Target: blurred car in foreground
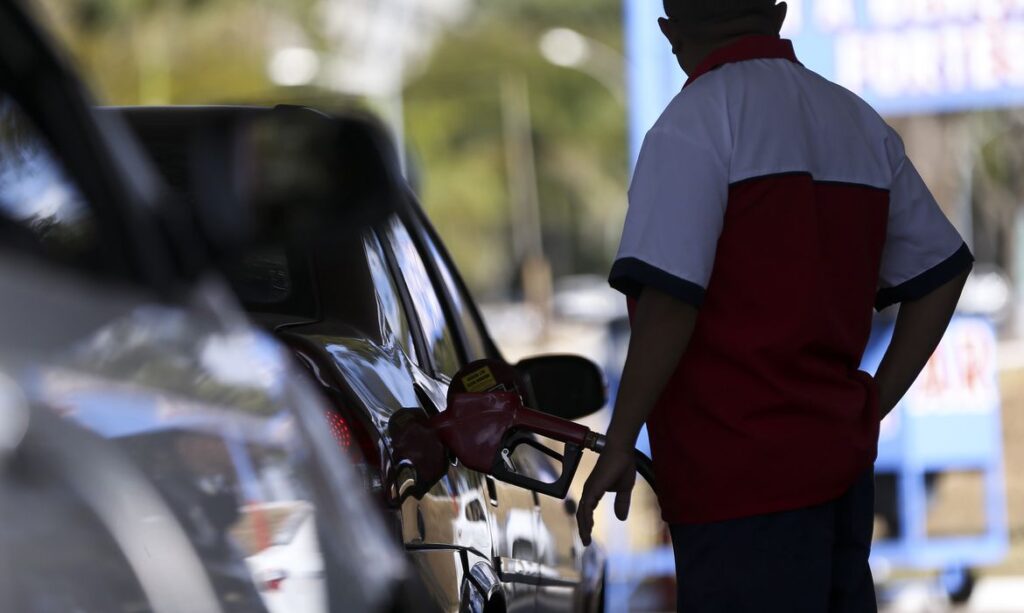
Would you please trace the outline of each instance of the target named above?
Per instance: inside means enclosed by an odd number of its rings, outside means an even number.
[[[54,55],[43,36],[15,2],[0,2],[0,517],[0,610],[20,613],[141,611],[206,613],[274,610],[274,589],[292,596],[305,584],[311,611],[388,611],[416,607],[406,591],[407,561],[359,487],[358,475],[321,426],[325,407],[317,390],[295,372],[289,352],[274,338],[250,325],[213,266],[243,243],[241,234],[217,233],[219,216],[245,217],[230,206],[256,201],[227,189],[223,206],[202,219],[190,219],[160,200],[160,185],[129,135],[112,117],[95,117],[76,78]],[[301,176],[264,176],[258,179],[295,194],[320,192],[322,198],[350,197],[348,186],[329,181],[312,186]],[[284,526],[276,526],[270,510],[288,506],[302,510],[305,520],[288,555],[276,554]],[[294,147],[289,152],[314,175],[318,165]],[[248,141],[251,162],[264,160],[257,141]],[[288,574],[273,581],[257,572],[272,567]]]
[[[604,563],[598,547],[584,549],[577,535],[574,501],[556,500],[453,464],[439,483],[416,483],[415,466],[402,465],[392,446],[392,416],[402,409],[419,408],[429,414],[444,410],[450,378],[470,360],[500,357],[461,279],[411,192],[397,210],[368,228],[342,223],[327,230],[328,239],[276,245],[250,253],[229,276],[251,316],[289,345],[333,404],[321,427],[355,458],[368,490],[400,532],[408,555],[439,608],[450,611],[591,611],[600,609]],[[175,170],[189,165],[187,143],[233,114],[243,116],[284,111],[246,107],[127,107],[110,110],[128,122],[169,180],[190,201],[200,201],[202,189]],[[570,356],[551,356],[525,361],[517,367],[531,388],[531,405],[572,418],[601,409],[605,396],[601,371],[586,359]],[[514,458],[520,471],[543,482],[553,482],[558,476],[546,457],[540,454]],[[408,490],[420,490],[417,498],[404,495]]]

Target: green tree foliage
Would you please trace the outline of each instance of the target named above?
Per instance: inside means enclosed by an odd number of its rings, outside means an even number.
[[[300,15],[312,6],[312,0],[290,3],[278,0],[44,0],[41,4],[46,21],[69,48],[76,64],[101,100],[115,104],[189,104],[238,101],[265,95],[272,87],[265,74],[271,19],[276,12],[288,10]]]
[[[481,3],[473,18],[463,27],[450,33],[436,52],[426,71],[412,82],[406,94],[407,128],[416,164],[421,168],[423,201],[469,281],[478,292],[499,293],[509,288],[516,272],[513,257],[502,122],[501,81],[505,75],[524,76],[529,86],[539,193],[546,251],[557,274],[585,272],[604,273],[612,255],[625,205],[627,169],[625,108],[604,86],[588,74],[548,64],[538,51],[538,39],[551,27],[570,27],[613,48],[621,49],[620,3],[616,0],[488,0]]]

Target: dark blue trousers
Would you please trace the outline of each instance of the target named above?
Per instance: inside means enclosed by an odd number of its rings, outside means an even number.
[[[678,578],[678,611],[685,613],[877,613],[873,579],[868,563],[873,525],[874,472],[868,472],[845,494],[835,501],[808,508],[708,524],[671,526]]]

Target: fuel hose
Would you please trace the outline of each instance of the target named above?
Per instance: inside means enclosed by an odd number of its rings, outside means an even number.
[[[656,490],[652,459],[642,452],[634,449],[636,469],[638,474],[646,480],[651,488]],[[606,445],[606,437],[600,434],[591,432],[584,444],[585,447],[600,455],[604,450]]]

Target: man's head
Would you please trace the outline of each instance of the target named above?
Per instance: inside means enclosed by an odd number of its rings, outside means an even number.
[[[776,0],[663,0],[667,18],[659,19],[659,24],[684,70],[689,74],[707,53],[729,41],[742,36],[755,34],[778,35],[788,12],[786,2],[776,4]]]

